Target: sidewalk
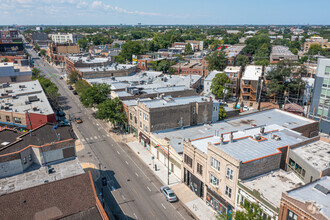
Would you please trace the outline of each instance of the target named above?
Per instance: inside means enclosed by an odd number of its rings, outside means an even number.
[[[156,172],[153,168],[152,154],[138,142],[135,141],[133,142],[126,143],[141,159],[154,173],[160,180],[164,185],[168,185],[167,182],[167,175],[168,169],[159,161],[155,158],[154,160],[154,164],[157,165],[157,170]],[[173,174],[171,173],[169,177],[169,185],[171,185],[176,184],[181,182],[179,178]]]
[[[205,202],[195,194],[183,183],[181,183],[181,180],[173,174],[170,174],[170,185],[172,189],[178,197],[179,199],[190,212],[197,218],[203,220],[211,220],[215,219],[215,211],[211,207],[207,206]],[[138,142],[135,141],[127,143],[127,144],[154,173],[164,185],[167,185],[167,167],[162,164],[161,162],[154,158],[154,162],[157,166],[157,172],[153,168],[152,154]]]

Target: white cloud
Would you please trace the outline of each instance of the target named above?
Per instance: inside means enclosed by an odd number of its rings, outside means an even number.
[[[91,8],[97,8],[102,6],[102,2],[100,1],[93,1],[91,4]]]

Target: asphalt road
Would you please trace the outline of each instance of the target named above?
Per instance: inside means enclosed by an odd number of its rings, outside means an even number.
[[[175,203],[171,203],[167,202],[164,196],[160,193],[159,188],[163,185],[150,170],[126,145],[115,142],[107,133],[105,123],[94,118],[90,109],[85,109],[80,103],[78,96],[73,95],[64,81],[59,79],[59,75],[64,74],[52,67],[41,59],[35,61],[35,67],[38,68],[58,86],[61,97],[63,107],[71,116],[75,117],[80,116],[84,122],[78,125],[74,123],[79,138],[89,140],[83,144],[93,152],[101,166],[102,175],[107,177],[108,181],[108,185],[104,190],[105,204],[121,219],[192,219],[192,217],[183,207],[180,201]],[[37,57],[36,53],[30,49],[26,49],[33,57]],[[115,203],[119,204],[122,214],[119,210]]]

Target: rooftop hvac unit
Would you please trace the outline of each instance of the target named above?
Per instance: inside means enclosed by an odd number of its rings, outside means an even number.
[[[25,85],[19,85],[19,88],[25,88]]]
[[[38,107],[36,106],[34,106],[33,109],[33,111],[38,111]]]

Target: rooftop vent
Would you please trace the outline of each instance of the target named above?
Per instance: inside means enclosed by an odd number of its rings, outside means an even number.
[[[26,88],[26,86],[24,85],[19,85],[19,88]]]
[[[1,93],[1,96],[8,96],[8,93]]]
[[[326,195],[329,194],[330,190],[327,188],[319,184],[317,184],[313,187]]]
[[[39,101],[39,98],[36,96],[29,96],[28,98],[29,102],[32,102]]]
[[[8,93],[12,93],[14,91],[12,90],[5,90],[7,94]]]

